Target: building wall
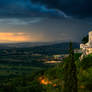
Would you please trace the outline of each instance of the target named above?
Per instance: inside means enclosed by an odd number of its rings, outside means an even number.
[[[92,31],[90,32],[89,33],[89,39],[88,43],[84,44],[80,44],[80,49],[81,49],[83,54],[82,55],[80,58],[82,59],[83,57],[92,53]]]
[[[92,48],[87,48],[86,51],[86,55],[88,55],[92,53]]]
[[[89,32],[89,46],[92,47],[92,32]]]

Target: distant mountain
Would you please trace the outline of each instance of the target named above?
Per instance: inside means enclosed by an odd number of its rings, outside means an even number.
[[[46,48],[59,48],[59,47],[63,49],[67,49],[69,47],[69,43],[67,42],[27,42],[23,43],[2,43],[0,44],[0,48],[24,48],[35,47],[39,47],[40,46]],[[73,48],[79,48],[79,43],[73,43]]]
[[[9,47],[13,48],[17,47],[15,48],[21,48],[24,47],[22,48],[27,47],[32,47],[39,46],[43,46],[55,44],[58,42],[25,42],[23,43],[0,43],[0,48],[11,48]]]
[[[33,50],[33,53],[44,54],[48,55],[57,54],[67,54],[68,52],[69,46],[69,42],[65,42],[61,43],[55,43],[50,45],[40,46],[36,47],[32,47],[31,50]],[[79,43],[75,43],[74,41],[73,46],[73,48],[76,49],[76,48],[80,48],[80,47]],[[27,47],[27,49],[28,49],[28,48]]]

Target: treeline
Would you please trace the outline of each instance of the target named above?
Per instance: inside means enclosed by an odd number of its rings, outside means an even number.
[[[66,42],[67,43],[62,43],[51,45],[41,46],[33,47],[29,47],[25,48],[27,47],[19,48],[11,48],[1,49],[0,51],[0,55],[7,55],[5,54],[10,55],[22,55],[35,54],[49,55],[58,54],[64,54],[68,53],[69,44]],[[73,43],[73,48],[79,48],[79,43]]]

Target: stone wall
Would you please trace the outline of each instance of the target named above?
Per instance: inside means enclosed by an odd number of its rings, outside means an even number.
[[[90,32],[89,33],[89,39],[88,43],[84,44],[80,44],[80,49],[81,49],[83,54],[82,55],[80,58],[81,59],[83,59],[83,57],[92,53],[92,31]]]
[[[89,33],[89,41],[88,44],[89,42],[89,47],[92,47],[92,31],[90,32]]]

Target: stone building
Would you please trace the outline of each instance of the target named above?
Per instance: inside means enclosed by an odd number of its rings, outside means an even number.
[[[80,49],[81,49],[83,54],[81,55],[81,59],[83,59],[83,57],[92,53],[92,31],[90,32],[89,33],[88,43],[84,44],[80,44]]]

